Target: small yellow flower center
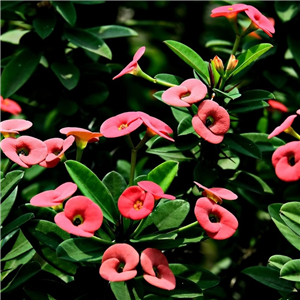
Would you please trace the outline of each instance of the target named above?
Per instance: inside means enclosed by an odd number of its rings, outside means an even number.
[[[128,126],[128,124],[121,124],[118,128],[120,131],[127,128]]]
[[[73,225],[78,226],[83,223],[83,219],[81,215],[78,215],[74,216],[74,217],[72,221]]]
[[[204,190],[202,193],[202,195],[217,203],[221,203],[220,204],[223,202],[222,199],[213,193],[207,190]]]
[[[134,204],[133,206],[135,210],[139,210],[142,209],[143,205],[143,201],[139,200],[137,200]]]
[[[229,7],[228,10],[231,11],[234,9],[231,7]]]

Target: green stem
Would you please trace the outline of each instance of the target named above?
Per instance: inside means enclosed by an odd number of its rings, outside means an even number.
[[[300,136],[291,126],[289,127],[288,128],[284,130],[284,132],[294,137],[299,140],[300,140]]]
[[[77,148],[76,157],[76,161],[80,162],[81,160],[84,149],[82,149],[78,147]]]
[[[130,236],[130,238],[134,238],[133,239],[137,237],[140,233],[141,231],[140,229],[141,227],[145,222],[147,218],[143,218],[145,219],[142,219],[134,231]]]
[[[233,48],[231,54],[234,55],[236,54],[234,53],[236,53],[239,46],[241,40],[241,36],[236,35],[236,36]]]
[[[14,162],[9,159],[3,171],[3,175],[4,177],[9,170],[10,170],[14,163]]]
[[[175,86],[179,86],[178,85],[170,83],[163,81],[160,80],[156,78],[155,80],[157,81],[155,83],[165,86],[171,87]]]
[[[198,221],[196,221],[192,223],[182,227],[173,231],[172,231],[168,233],[180,233],[186,231],[191,228],[195,227],[199,225]]]
[[[136,167],[137,151],[139,150],[133,149],[131,151],[131,166],[129,178],[129,186],[132,186],[134,181],[135,167]]]
[[[151,135],[150,137],[147,133],[147,131],[145,135],[143,138],[135,148],[137,150],[141,149],[149,140],[150,138],[151,140]]]
[[[128,134],[124,136],[124,138],[126,142],[131,149],[135,148],[134,147],[130,134]]]

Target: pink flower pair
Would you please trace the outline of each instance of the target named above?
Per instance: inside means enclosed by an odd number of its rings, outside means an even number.
[[[126,281],[134,278],[137,274],[136,268],[140,260],[144,273],[143,277],[150,284],[162,289],[169,290],[173,290],[176,286],[176,279],[169,267],[168,260],[162,252],[154,248],[146,248],[141,254],[140,258],[138,252],[130,245],[124,243],[122,244],[116,244],[109,247],[104,253],[102,259],[102,263],[99,272],[103,279],[114,282],[119,281]]]
[[[154,207],[155,201],[163,198],[173,200],[176,198],[171,195],[165,194],[162,189],[159,185],[153,182],[149,181],[140,181],[137,186],[133,186],[129,187],[123,192],[119,198],[118,203],[118,208],[122,216],[134,220],[140,220],[148,216],[152,211]]]

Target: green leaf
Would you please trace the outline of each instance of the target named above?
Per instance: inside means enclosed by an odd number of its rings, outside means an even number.
[[[237,100],[230,103],[232,105],[241,104],[243,105],[251,103],[258,101],[268,100],[271,99],[275,99],[275,95],[273,93],[263,90],[250,90],[252,91],[247,91],[243,93],[241,97]]]
[[[151,149],[146,151],[148,153],[157,155],[163,159],[163,160],[167,161],[171,160],[175,161],[179,163],[179,162],[190,161],[194,159],[191,155],[187,155],[180,152],[158,152],[154,150],[152,151]]]
[[[18,45],[23,35],[24,35],[31,31],[29,30],[20,29],[16,29],[14,30],[10,30],[5,32],[1,34],[0,39],[3,42],[5,42],[13,44]],[[5,67],[5,62],[1,61],[2,67]],[[2,1],[1,5],[2,7],[2,3],[3,3]]]
[[[82,105],[86,105],[95,106],[100,105],[107,99],[109,95],[109,91],[107,85],[101,82],[90,82],[89,85],[89,89],[86,93],[85,97],[82,100]]]
[[[299,11],[299,3],[296,1],[275,1],[275,9],[277,14],[283,23],[289,21],[296,16]]]
[[[131,299],[127,285],[125,281],[122,281],[118,282],[110,282],[110,286],[117,300],[131,300]]]
[[[170,233],[157,234],[157,233],[146,235],[141,236],[141,237],[135,239],[131,239],[129,240],[133,243],[147,242],[151,242],[151,244],[155,241],[159,241],[161,240],[169,242],[170,241],[175,240],[175,239],[177,236],[177,234],[175,233],[170,232]]]
[[[75,238],[66,240],[60,244],[58,246],[56,250],[57,256],[62,259],[69,261],[76,262],[100,262],[102,258],[103,253],[108,247],[108,246],[114,244],[95,237],[91,238]]]
[[[106,39],[123,37],[127,37],[138,36],[138,33],[134,30],[130,28],[124,26],[114,25],[106,25],[108,26],[103,26],[91,28],[90,28],[86,30],[96,35],[102,39]]]
[[[189,116],[191,116],[191,115],[188,109],[184,107],[171,107],[171,110],[174,117],[178,122],[179,123],[185,118]],[[158,92],[154,94],[160,93],[161,92]]]
[[[280,270],[283,266],[286,263],[291,260],[293,260],[290,257],[282,255],[274,255],[269,258],[269,264],[279,269]]]
[[[111,59],[112,55],[111,51],[105,42],[100,38],[98,36],[91,33],[85,30],[81,29],[69,28],[70,29],[66,29],[64,34],[65,38],[69,40],[70,42],[79,47],[87,50],[91,52],[107,58],[107,59]]]
[[[299,240],[300,238],[300,229],[299,214],[295,219],[295,214],[292,214],[294,213],[289,210],[291,209],[295,209],[295,211],[299,210],[299,205],[298,205],[300,202],[295,202],[285,207],[286,212],[282,212],[280,209],[280,216],[281,218],[288,227],[299,236]],[[285,204],[289,204],[291,203],[287,203]],[[284,204],[283,206],[285,206]],[[287,212],[287,216],[286,214]]]
[[[250,105],[240,103],[240,105],[237,105],[232,108],[229,108],[229,112],[232,113],[244,113],[260,109],[262,109],[269,106],[269,105],[267,102],[263,101],[256,101],[256,102]]]
[[[299,201],[300,189],[300,185],[297,183],[293,185],[289,185],[284,192],[284,199],[288,201]]]
[[[84,165],[76,161],[69,160],[65,162],[67,171],[82,193],[85,196],[89,198],[98,205],[102,209],[103,215],[106,219],[115,224],[118,219],[118,211],[115,203],[109,190],[91,170]]]
[[[293,283],[280,278],[279,270],[262,266],[256,266],[252,267],[248,267],[241,272],[251,277],[257,281],[271,288],[275,289],[279,291],[288,293],[293,291],[294,287],[293,288]]]
[[[237,171],[234,176],[234,177],[229,179],[229,182],[234,185],[241,188],[260,194],[263,194],[264,192],[264,188],[260,181],[257,180],[257,176],[254,175],[250,173],[243,171]]]
[[[177,55],[186,63],[198,72],[202,79],[206,84],[209,84],[209,80],[208,63],[204,61],[203,60],[196,52],[187,46],[179,42],[170,40],[167,40],[163,42]]]
[[[104,1],[94,0],[90,1],[86,0],[82,1],[76,1],[78,0],[74,1],[75,4],[90,5],[101,4],[106,2]]]
[[[12,208],[15,201],[17,195],[18,187],[15,187],[15,188],[10,194],[5,201],[1,203],[1,215],[0,224],[1,226],[9,214]]]
[[[74,26],[76,22],[77,17],[75,8],[72,1],[52,1],[52,3],[60,15],[72,26]]]
[[[24,224],[34,217],[34,214],[30,213],[27,213],[17,218],[13,221],[8,224],[2,229],[1,233],[1,237],[3,238],[7,235],[13,231],[17,229]]]
[[[40,37],[43,39],[47,38],[53,31],[55,27],[56,23],[56,18],[54,14],[52,13],[48,13],[47,11],[47,13],[40,15],[39,15],[34,19],[32,24],[34,28]]]
[[[300,202],[288,202],[290,203],[285,203],[280,209],[280,213],[282,214],[299,225],[300,225],[300,217],[299,219],[300,213]]]
[[[190,134],[195,132],[195,130],[192,125],[192,116],[188,115],[182,119],[178,125],[177,130],[178,136]]]
[[[162,188],[165,193],[169,187],[177,174],[178,170],[178,162],[174,161],[167,161],[152,169],[154,170],[150,171],[147,177],[147,180],[157,183]]]
[[[155,225],[158,229],[160,231],[173,228],[176,228],[180,226],[186,217],[190,209],[190,206],[188,202],[184,200],[171,200],[157,206],[155,210],[152,214],[152,219]]]
[[[214,88],[213,87],[213,91],[218,95],[216,96],[221,96],[233,100],[237,98],[241,97],[241,94],[239,93],[237,89],[233,89],[231,92],[227,93],[218,89]],[[234,102],[235,104],[235,101]]]
[[[185,80],[182,78],[174,75],[168,74],[158,74],[153,78],[157,79],[162,82],[169,84],[179,85]]]
[[[55,210],[50,207],[40,207],[34,206],[29,203],[25,203],[25,204],[20,206],[21,211],[25,213],[30,212],[34,214],[36,219],[42,219],[46,221],[50,221],[52,223],[56,214]]]
[[[260,57],[260,56],[273,47],[273,45],[266,43],[261,43],[250,48],[241,54],[237,57],[238,61],[238,63],[235,69],[230,76],[234,76]]]
[[[41,53],[35,53],[28,49],[24,49],[15,56],[7,65],[4,69],[2,73],[1,80],[1,94],[4,99],[8,98],[22,87],[31,76],[35,70],[38,65],[41,58]]]
[[[107,187],[116,203],[117,203],[118,200],[120,196],[127,187],[127,183],[122,175],[114,171],[110,172],[111,173],[106,174],[102,181],[105,186]]]
[[[230,148],[229,149],[243,154],[247,156],[259,159],[261,158],[261,152],[257,145],[254,143],[249,139],[242,136],[238,134],[227,133],[224,137],[223,143]]]
[[[296,282],[300,282],[300,259],[297,259],[289,261],[288,262],[284,264],[280,271],[280,277],[287,280]]]
[[[292,53],[293,57],[297,63],[300,68],[300,42],[298,37],[299,36],[290,32],[287,38],[288,46],[290,50]]]
[[[59,80],[63,85],[63,86],[69,90],[71,90],[77,86],[79,79],[80,75],[80,71],[79,70],[74,64],[66,62],[65,63],[55,62],[51,64],[51,68]]]
[[[163,102],[164,104],[164,102],[161,97],[163,96],[161,95],[165,92],[163,91],[157,91],[159,92],[155,92],[152,96],[157,99]]]
[[[281,203],[274,203],[268,206],[269,215],[270,213],[271,217],[275,224],[282,234],[293,246],[299,250],[300,250],[300,242],[299,244],[300,239],[298,235],[291,230],[284,222],[280,217],[279,213],[280,209],[283,204]]]

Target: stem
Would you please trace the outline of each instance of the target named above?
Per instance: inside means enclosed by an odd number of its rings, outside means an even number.
[[[198,221],[196,221],[192,223],[180,228],[170,232],[168,233],[180,233],[185,231],[191,228],[195,227],[199,225]]]
[[[143,138],[135,148],[137,150],[141,149],[149,140],[150,138],[151,140],[151,135],[150,137],[147,133],[147,131],[145,135]]]
[[[82,149],[78,147],[77,148],[76,157],[76,161],[80,162],[82,157],[83,151],[85,149]]]
[[[130,238],[136,238],[138,236],[140,232],[139,232],[141,227],[145,222],[147,218],[143,218],[145,219],[142,219],[134,231],[130,236]]]
[[[9,159],[3,171],[3,175],[4,177],[9,170],[10,170],[14,163],[14,162]]]
[[[242,37],[237,35],[236,36],[233,48],[231,54],[234,55],[236,54],[234,53],[236,53],[240,43]]]
[[[129,186],[132,186],[133,185],[135,170],[136,165],[137,153],[138,150],[134,149],[132,149],[131,152],[131,166],[129,178]]]
[[[292,127],[288,127],[288,128],[284,130],[284,132],[294,137],[299,140],[300,140],[300,136]]]
[[[126,142],[131,149],[135,148],[134,147],[130,134],[128,134],[124,136],[124,138]]]
[[[175,86],[179,86],[178,85],[170,83],[163,81],[160,80],[156,78],[155,80],[157,81],[155,83],[165,86],[171,87]]]

